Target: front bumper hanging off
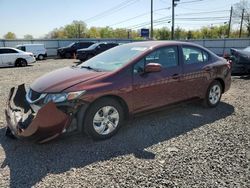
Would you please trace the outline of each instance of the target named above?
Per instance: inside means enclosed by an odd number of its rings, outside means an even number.
[[[50,102],[42,107],[36,112],[35,112],[26,100],[26,91],[23,83],[16,88],[11,88],[8,99],[7,104],[5,111],[7,126],[6,135],[13,137],[22,138],[30,138],[41,143],[43,143],[53,139],[60,135],[66,128],[68,128],[71,122],[71,116],[63,112],[57,108],[55,103]]]

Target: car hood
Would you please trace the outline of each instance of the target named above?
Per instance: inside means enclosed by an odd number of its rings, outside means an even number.
[[[56,49],[59,50],[59,51],[67,49],[67,47],[63,47]]]
[[[66,67],[51,72],[35,80],[31,85],[31,89],[37,92],[42,93],[56,93],[61,92],[66,89],[80,83],[89,81],[99,77],[105,74],[107,74],[107,72],[97,72],[78,67]]]
[[[35,55],[31,52],[22,52],[23,55],[33,56]]]
[[[241,54],[246,56],[250,56],[250,52],[242,50],[231,48],[231,52],[234,52],[232,53],[237,52]]]

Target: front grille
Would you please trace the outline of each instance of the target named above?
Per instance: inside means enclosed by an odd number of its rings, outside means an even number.
[[[30,91],[29,96],[29,98],[33,101],[38,99],[41,95],[41,93],[39,93],[31,89],[30,89],[29,93]]]

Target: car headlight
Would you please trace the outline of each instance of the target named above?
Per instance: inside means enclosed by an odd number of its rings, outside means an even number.
[[[74,100],[78,98],[86,92],[85,90],[83,91],[72,92],[66,93],[59,93],[51,94],[47,94],[44,100],[45,105],[46,104],[50,102],[59,103],[67,101]]]

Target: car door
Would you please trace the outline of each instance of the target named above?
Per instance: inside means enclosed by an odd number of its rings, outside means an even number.
[[[183,63],[183,75],[182,79],[183,87],[182,87],[185,91],[187,97],[189,98],[193,98],[203,96],[206,91],[207,88],[209,83],[209,79],[212,69],[212,68],[208,66],[209,60],[210,60],[208,52],[200,48],[192,46],[184,45],[183,47],[182,45]]]
[[[181,100],[179,93],[180,83],[180,77],[182,73],[182,69],[179,62],[178,47],[176,46],[169,46],[158,49],[147,55],[134,65],[133,72],[133,96],[134,112],[138,112],[159,107],[169,104],[174,103]],[[144,73],[144,67],[149,63],[157,63],[161,64],[162,68],[161,72]]]
[[[15,62],[17,58],[18,52],[16,50],[8,48],[4,48],[3,50],[2,48],[2,64],[6,66],[13,65],[15,65]]]

